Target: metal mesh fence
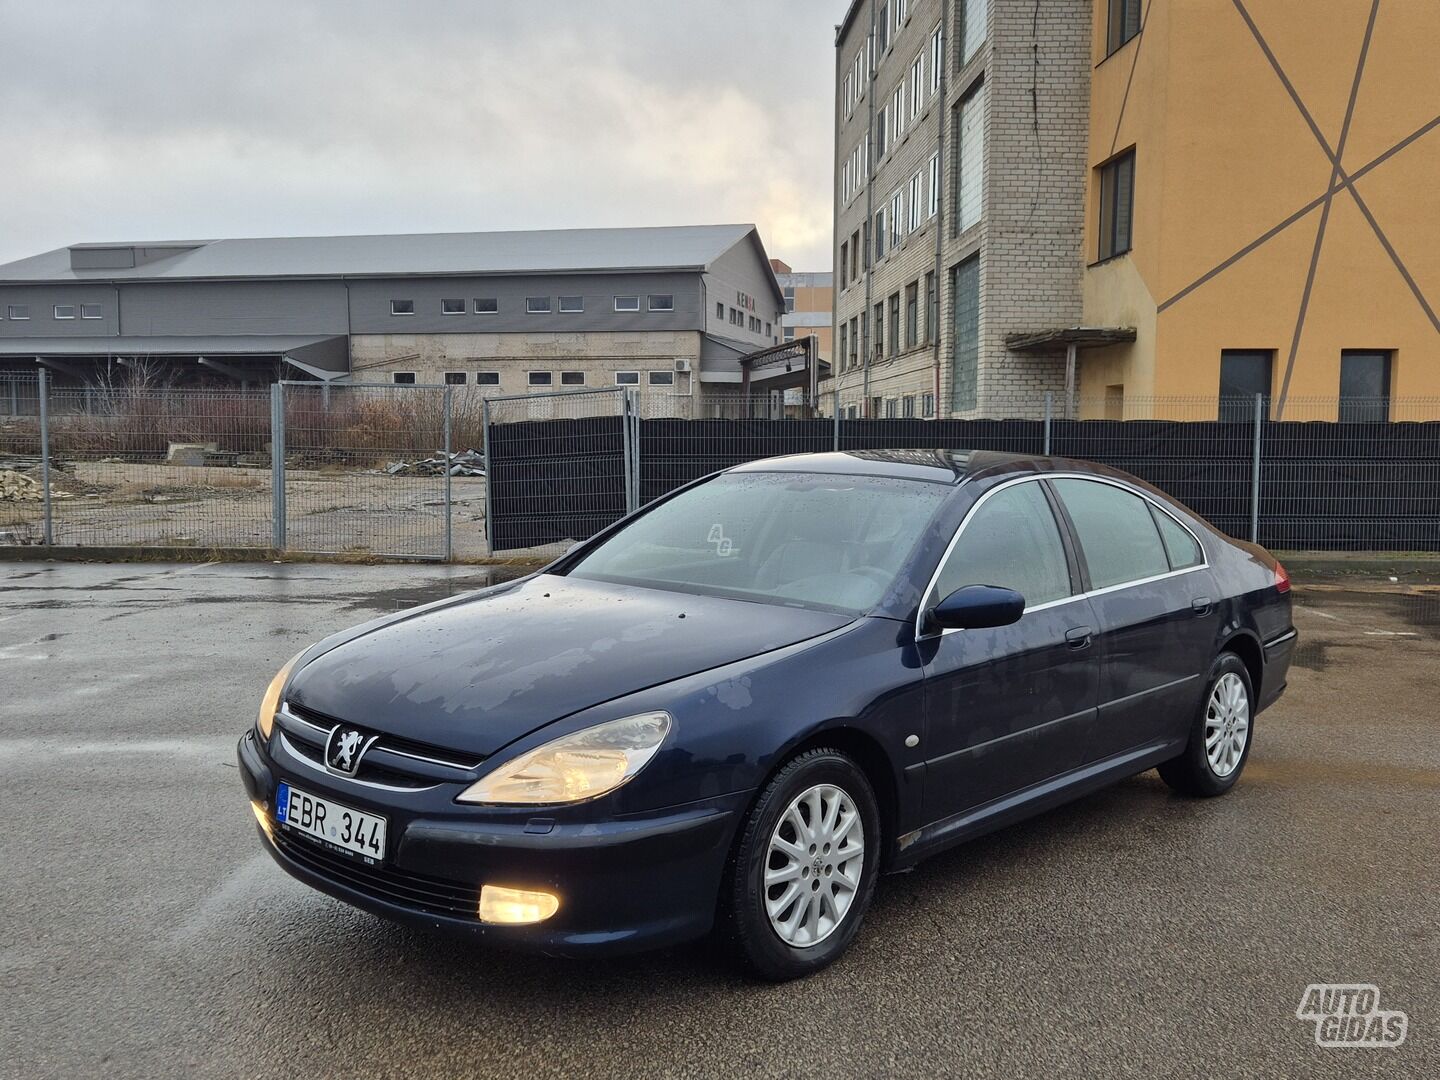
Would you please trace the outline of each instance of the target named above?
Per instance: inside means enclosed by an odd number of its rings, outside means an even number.
[[[270,544],[272,494],[269,452],[270,424],[268,394],[263,391],[221,390],[172,391],[140,388],[88,388],[50,388],[46,396],[53,543],[59,545],[119,547],[265,548]]]
[[[1284,406],[1252,398],[1039,399],[1014,410],[1015,418],[855,420],[831,400],[812,401],[799,392],[711,394],[707,403],[661,389],[623,387],[485,398],[480,387],[291,383],[256,390],[57,386],[31,372],[0,373],[0,544],[271,549],[437,558],[501,554],[549,558],[658,496],[708,473],[757,458],[831,450],[987,450],[1081,458],[1114,465],[1172,494],[1227,532],[1280,548],[1440,551],[1440,399],[1290,399]]]
[[[477,488],[464,494],[483,495],[483,480],[450,476],[447,392],[444,386],[282,383],[284,474],[283,530],[276,545],[303,552],[369,554],[441,559],[450,555],[450,488]],[[480,529],[461,529],[462,537],[474,539],[472,554],[481,553]]]

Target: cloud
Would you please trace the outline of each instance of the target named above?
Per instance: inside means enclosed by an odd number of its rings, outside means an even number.
[[[833,25],[843,13],[843,0],[733,0],[724,4],[657,0],[566,0],[382,3],[377,0],[249,0],[242,5],[146,0],[46,4],[0,0],[6,59],[0,67],[0,115],[6,116],[5,167],[0,173],[0,262],[81,240],[343,233],[755,221],[772,253],[803,269],[830,266]]]

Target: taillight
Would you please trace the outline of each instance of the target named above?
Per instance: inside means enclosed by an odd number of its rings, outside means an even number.
[[[1277,561],[1274,568],[1275,578],[1275,587],[1277,591],[1282,594],[1290,592],[1291,588],[1291,582],[1288,573],[1282,564]]]

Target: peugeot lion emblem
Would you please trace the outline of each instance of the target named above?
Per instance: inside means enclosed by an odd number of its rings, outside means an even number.
[[[326,765],[332,772],[353,777],[357,772],[363,755],[378,736],[367,737],[358,730],[338,725],[332,731],[327,741],[325,756]]]

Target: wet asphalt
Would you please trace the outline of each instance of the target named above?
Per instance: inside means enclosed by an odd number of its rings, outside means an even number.
[[[393,926],[299,886],[261,855],[232,751],[273,671],[309,641],[360,619],[486,583],[477,567],[7,563],[0,572],[0,1077],[778,1076],[1440,1076],[1440,593],[1396,584],[1311,585],[1297,595],[1302,648],[1283,701],[1260,718],[1249,768],[1229,797],[1201,802],[1174,797],[1152,772],[883,880],[860,939],[844,960],[807,981],[776,987],[748,983],[706,944],[626,960],[585,963],[504,954]],[[1400,1049],[1320,1049],[1294,1011],[1310,982],[1376,983],[1383,1008],[1407,1011],[1410,1033]]]

